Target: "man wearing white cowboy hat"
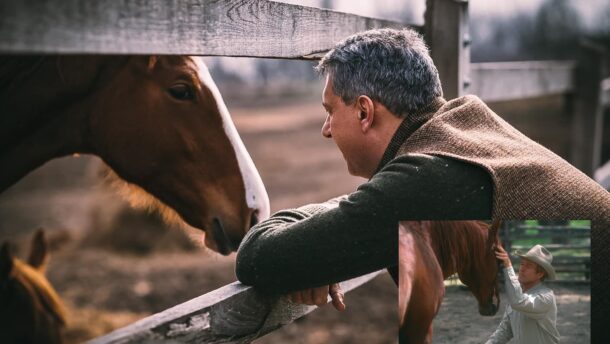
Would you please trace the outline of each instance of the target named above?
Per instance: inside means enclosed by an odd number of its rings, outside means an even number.
[[[514,339],[514,343],[528,344],[533,343],[558,343],[560,337],[556,327],[557,309],[554,292],[541,282],[555,279],[555,270],[551,264],[553,259],[552,255],[547,249],[540,245],[536,245],[524,254],[517,252],[521,259],[518,278],[513,269],[508,253],[500,245],[496,249],[496,257],[503,262],[504,268],[505,285],[508,305],[502,320],[498,328],[488,340],[487,344],[507,343],[510,339]]]

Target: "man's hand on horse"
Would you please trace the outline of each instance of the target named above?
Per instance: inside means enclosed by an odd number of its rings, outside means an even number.
[[[511,267],[512,265],[509,255],[501,245],[497,245],[496,248],[495,254],[497,258],[498,259],[502,261],[505,268]]]
[[[327,296],[330,294],[333,306],[338,310],[341,311],[345,310],[344,295],[339,284],[335,283],[330,285],[293,292],[287,295],[292,302],[302,304],[322,306],[327,303]]]

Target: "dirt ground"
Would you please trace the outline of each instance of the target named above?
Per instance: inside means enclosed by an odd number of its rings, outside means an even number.
[[[128,210],[124,202],[104,187],[99,180],[100,160],[88,157],[58,159],[35,171],[0,196],[0,240],[9,239],[20,244],[20,255],[26,254],[25,243],[37,227],[47,228],[54,251],[47,274],[70,309],[70,322],[66,332],[67,343],[74,343],[93,338],[146,316],[183,302],[234,281],[234,255],[223,257],[192,244],[180,230],[165,231],[155,218]],[[323,139],[319,131],[325,115],[317,99],[312,101],[277,104],[259,104],[254,107],[229,107],[246,146],[257,166],[270,195],[272,211],[325,200],[354,190],[363,180],[349,176],[343,159],[331,140]],[[397,289],[386,273],[348,295],[346,312],[340,313],[327,306],[255,342],[263,343],[396,343],[398,318],[397,313]],[[454,287],[448,289],[441,311],[435,322],[435,343],[482,343],[498,325],[503,307],[496,317],[487,318],[478,315],[475,301],[468,292]],[[590,293],[586,287],[562,287],[556,289],[559,307],[559,329],[564,337],[563,342],[586,342],[590,337]]]
[[[484,343],[498,326],[506,308],[505,295],[502,291],[500,295],[501,307],[497,314],[492,317],[480,316],[478,313],[476,300],[468,290],[458,286],[446,287],[446,295],[434,323],[433,343],[446,343],[467,344]],[[555,292],[558,310],[557,321],[557,327],[560,334],[562,343],[590,343],[591,334],[590,327],[590,309],[591,297],[589,285],[566,285],[550,284],[551,289]]]

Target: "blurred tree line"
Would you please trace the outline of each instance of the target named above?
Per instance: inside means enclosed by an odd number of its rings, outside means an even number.
[[[610,50],[610,1],[596,12],[592,22],[585,22],[571,0],[545,0],[536,12],[530,13],[521,12],[501,18],[493,17],[479,17],[471,18],[470,25],[470,30],[473,40],[471,54],[472,62],[523,60],[561,59],[573,59],[577,57],[579,44],[584,40],[590,40]]]

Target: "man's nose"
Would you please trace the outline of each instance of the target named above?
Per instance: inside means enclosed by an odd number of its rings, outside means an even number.
[[[330,124],[330,119],[328,114],[327,116],[321,130],[322,135],[327,138],[331,138],[332,137],[331,133]]]

